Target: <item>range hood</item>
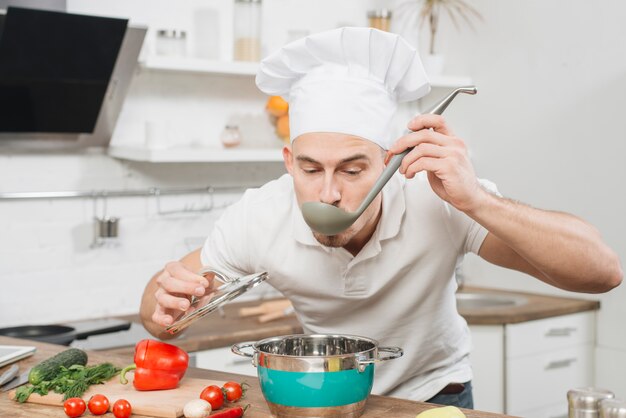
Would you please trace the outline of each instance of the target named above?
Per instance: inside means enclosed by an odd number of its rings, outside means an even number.
[[[0,15],[0,150],[64,150],[76,148],[108,146],[137,64],[137,60],[147,28],[129,26],[126,19],[81,15],[54,11],[9,7],[5,14]]]

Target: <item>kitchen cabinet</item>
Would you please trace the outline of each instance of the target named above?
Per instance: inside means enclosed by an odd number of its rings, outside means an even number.
[[[470,357],[473,373],[472,387],[475,407],[481,407],[485,410],[503,412],[505,408],[504,398],[505,394],[504,387],[505,364],[504,325],[469,325],[472,341],[472,350]]]
[[[199,351],[191,354],[195,361],[195,367],[199,368],[246,375],[251,376],[257,376],[256,367],[252,365],[251,359],[232,354],[230,346]]]
[[[476,408],[496,412],[501,412],[513,415],[552,418],[567,416],[566,392],[573,387],[593,385],[594,344],[595,345],[595,312],[584,312],[574,314],[512,324],[496,325],[470,325],[473,342],[473,349],[471,357],[474,375],[475,404]]]

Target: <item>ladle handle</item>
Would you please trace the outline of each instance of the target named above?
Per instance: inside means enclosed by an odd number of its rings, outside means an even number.
[[[366,209],[401,165],[402,160],[408,153],[412,151],[414,147],[409,147],[401,153],[393,156],[388,163],[386,167],[356,212],[360,213]],[[458,93],[476,94],[477,90],[475,86],[470,86],[466,87],[460,87],[456,89],[432,107],[426,114],[432,114],[441,115],[456,96]],[[405,135],[413,131],[407,130]]]
[[[390,160],[387,166],[381,174],[374,185],[357,210],[356,213],[362,213],[371,203],[391,177],[393,176],[401,164],[402,160],[414,147],[411,147],[399,154],[394,155]]]

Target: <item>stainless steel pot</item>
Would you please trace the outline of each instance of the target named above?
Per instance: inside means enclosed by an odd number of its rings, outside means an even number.
[[[361,415],[373,384],[374,370],[374,363],[400,357],[404,353],[400,347],[380,347],[377,341],[364,337],[345,335],[321,335],[291,335],[268,338],[257,342],[238,343],[232,346],[232,350],[235,354],[251,358],[252,364],[256,367],[262,391],[272,414],[279,418],[308,418],[312,417],[339,418],[355,418]],[[252,348],[253,352],[244,352],[247,348]],[[379,356],[381,352],[389,353],[385,356]]]

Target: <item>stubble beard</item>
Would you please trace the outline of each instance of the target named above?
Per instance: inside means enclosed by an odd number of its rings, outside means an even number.
[[[350,230],[351,228],[346,231],[339,234],[330,236],[319,233],[314,231],[313,234],[316,240],[321,244],[327,247],[331,247],[336,248],[343,247],[348,244],[353,235]]]

